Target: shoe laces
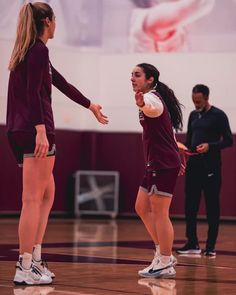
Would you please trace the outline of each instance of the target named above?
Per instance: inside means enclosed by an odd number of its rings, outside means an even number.
[[[45,260],[41,260],[41,266],[44,268],[48,269],[48,265],[46,261]]]
[[[44,268],[42,269],[47,270],[48,269],[48,265],[46,261],[45,260],[35,261],[34,259],[34,263],[36,266],[37,267]]]

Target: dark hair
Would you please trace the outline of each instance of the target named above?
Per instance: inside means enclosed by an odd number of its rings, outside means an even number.
[[[182,130],[183,124],[183,119],[181,107],[182,106],[176,97],[173,90],[163,83],[159,81],[160,72],[152,65],[147,63],[143,63],[136,65],[141,68],[142,68],[144,72],[147,79],[151,78],[152,76],[154,79],[153,84],[152,84],[154,89],[160,94],[166,105],[170,114],[172,124],[175,130]]]
[[[32,10],[33,14],[34,23],[36,28],[37,35],[39,36],[43,33],[44,27],[44,20],[48,17],[51,22],[53,17],[54,13],[51,7],[46,3],[38,2],[34,2],[36,3],[29,3],[30,6]]]
[[[200,84],[198,84],[194,86],[192,90],[193,93],[201,93],[205,96],[209,96],[210,91],[208,87],[206,85]]]

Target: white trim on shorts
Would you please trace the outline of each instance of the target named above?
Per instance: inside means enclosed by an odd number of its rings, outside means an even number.
[[[141,186],[139,188],[140,190],[145,192],[149,195],[153,195],[154,194],[165,197],[171,197],[174,195],[166,192],[163,192],[158,190],[156,185],[152,185],[151,190],[149,193],[148,190],[145,188]]]
[[[56,145],[54,144],[53,143],[52,148],[49,152],[48,150],[47,157],[49,156],[51,156],[55,155],[56,149]],[[30,158],[35,157],[34,153],[26,153],[28,154],[23,154],[23,158]]]

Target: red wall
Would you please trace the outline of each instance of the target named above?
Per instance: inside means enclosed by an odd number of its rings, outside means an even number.
[[[89,132],[57,130],[56,134],[57,142],[57,158],[54,171],[56,184],[56,196],[53,208],[53,212],[58,212],[69,213],[73,212],[73,204],[74,182],[73,173],[77,170],[118,170],[120,174],[119,213],[133,213],[136,194],[143,171],[143,158],[141,140],[141,134],[137,133],[111,133]],[[0,126],[0,174],[1,178],[0,189],[0,213],[15,212],[19,211],[21,206],[21,169],[17,167],[15,160],[8,146],[5,130],[5,126]],[[223,181],[221,197],[221,215],[227,217],[236,217],[236,156],[235,147],[223,151]],[[179,177],[174,198],[172,203],[171,212],[172,215],[184,215],[184,177]],[[204,216],[204,206],[202,204],[199,214]],[[178,135],[179,140],[184,139],[184,135]]]

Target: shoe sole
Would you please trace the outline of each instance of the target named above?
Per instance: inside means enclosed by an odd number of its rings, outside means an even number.
[[[151,273],[141,274],[140,275],[141,277],[150,278],[174,278],[176,275],[176,273],[171,274],[165,273],[162,274],[161,272],[163,271],[163,270],[155,273],[149,274]]]
[[[176,274],[161,274],[157,275],[159,274],[151,275],[146,275],[142,274],[142,275],[140,274],[141,277],[148,278],[167,278],[165,279],[170,278],[175,278],[176,276]]]
[[[33,286],[48,285],[52,284],[52,282],[50,283],[34,283],[30,284],[32,283],[27,283],[24,281],[20,282],[16,281],[13,281],[15,285],[24,285],[25,286],[26,285]]]
[[[143,277],[147,277],[145,275],[147,274],[148,276],[149,272],[145,272],[145,274],[143,271],[143,273],[140,271],[138,271],[138,275]],[[176,266],[178,262],[177,259],[175,259],[170,267],[175,267]]]
[[[142,277],[148,278],[163,277],[167,278],[168,277],[175,277],[176,273],[175,274],[171,274],[165,273],[167,274],[161,274],[162,271],[166,271],[165,270],[170,268],[174,266],[172,265],[170,265],[163,269],[158,271],[158,270],[154,273],[149,273],[149,272],[141,274],[138,274]]]

